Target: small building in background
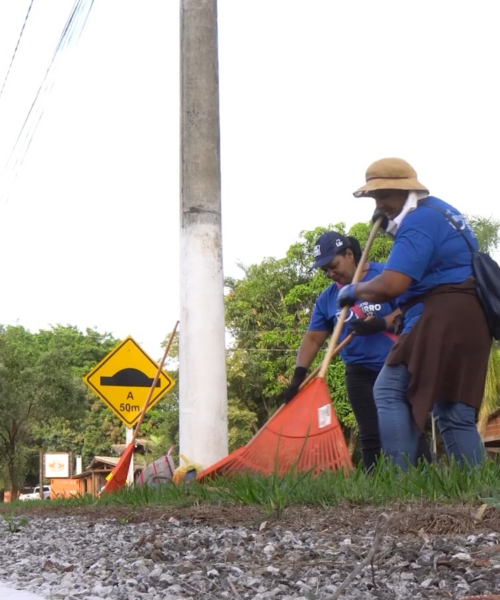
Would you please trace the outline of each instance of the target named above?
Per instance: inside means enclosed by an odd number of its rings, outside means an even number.
[[[58,478],[50,479],[50,499],[62,498],[66,498],[79,495],[79,480],[74,477],[72,478]]]
[[[498,409],[489,416],[488,423],[482,437],[487,452],[490,457],[495,457],[500,454],[500,409]]]
[[[106,484],[106,477],[111,473],[113,469],[119,461],[119,457],[111,457],[95,456],[83,472],[74,477],[78,483],[78,494],[81,495],[90,494],[95,497]]]
[[[107,483],[106,478],[112,471],[120,459],[120,457],[116,457],[96,456],[82,473],[73,477],[78,483],[79,495],[89,494],[96,497]],[[145,461],[134,454],[134,478],[141,472],[145,465]]]

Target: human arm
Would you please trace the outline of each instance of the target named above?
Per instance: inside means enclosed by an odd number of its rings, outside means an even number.
[[[306,378],[307,371],[317,354],[324,344],[330,333],[329,331],[324,331],[308,330],[304,336],[298,351],[296,362],[296,367],[289,386],[283,395],[285,403],[289,402],[298,393],[300,386]]]
[[[298,351],[296,362],[296,367],[303,367],[308,369],[319,351],[323,346],[330,334],[330,331],[324,331],[308,330],[304,336]]]
[[[379,275],[368,281],[343,287],[338,294],[338,306],[352,306],[357,299],[372,302],[389,302],[404,293],[413,281],[421,281],[435,252],[434,242],[430,236],[415,227],[407,226],[398,234],[383,272]],[[407,215],[406,219],[410,219],[411,215]]]
[[[332,293],[336,294],[337,287],[331,286],[319,295],[313,309],[309,326],[303,338],[298,351],[296,359],[296,367],[290,385],[284,393],[284,399],[285,403],[289,402],[298,392],[300,386],[306,378],[307,371],[321,348],[330,334],[333,328],[335,319],[332,315],[335,311],[335,294],[332,298]]]
[[[385,269],[381,274],[368,281],[344,286],[340,291],[338,296],[339,306],[352,306],[356,300],[361,300],[371,302],[389,302],[393,300],[404,293],[412,282],[412,278],[401,272]]]

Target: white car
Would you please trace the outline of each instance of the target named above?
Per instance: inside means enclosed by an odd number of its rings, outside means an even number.
[[[33,492],[26,494],[21,494],[18,499],[24,501],[27,500],[31,500],[40,499],[40,486],[36,486]],[[43,498],[46,499],[50,498],[50,489],[51,491],[50,485],[43,485]]]

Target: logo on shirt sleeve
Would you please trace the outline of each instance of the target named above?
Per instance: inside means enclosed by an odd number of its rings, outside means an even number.
[[[459,213],[453,213],[449,208],[446,211],[447,214],[456,225],[459,230],[463,231],[467,229],[472,233],[473,233],[472,229],[468,221],[465,216]],[[455,229],[455,226],[449,222],[449,225]]]

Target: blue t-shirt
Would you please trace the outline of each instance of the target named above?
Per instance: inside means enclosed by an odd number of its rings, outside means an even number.
[[[345,364],[358,364],[377,370],[381,369],[394,342],[391,338],[381,332],[370,336],[355,336],[339,354]],[[319,331],[332,331],[341,312],[337,305],[337,299],[339,288],[335,282],[319,295],[314,308],[308,330]],[[395,303],[371,303],[358,300],[357,305],[366,316],[385,317],[396,309]],[[367,281],[382,273],[385,264],[377,263],[369,263],[367,272],[361,281]],[[348,313],[339,338],[339,343],[343,341],[350,332],[347,325],[350,320],[357,318],[352,308]]]
[[[475,249],[479,248],[473,232],[466,220],[454,207],[435,197],[430,196],[418,204],[417,208],[405,216],[397,232],[385,269],[400,272],[412,278],[412,282],[406,292],[396,300],[399,306],[426,293],[440,285],[461,283],[472,276],[471,252],[466,242],[461,235],[443,214],[428,205],[432,205],[446,211],[455,221]],[[403,325],[403,333],[409,332],[420,316],[424,307],[422,303],[417,303],[406,312]]]

